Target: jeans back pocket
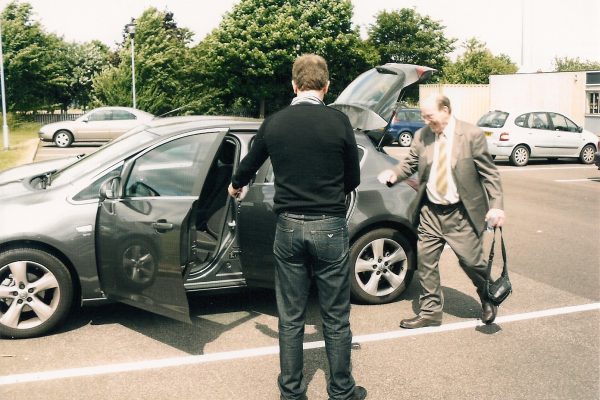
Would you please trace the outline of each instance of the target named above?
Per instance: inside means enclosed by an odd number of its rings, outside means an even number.
[[[317,258],[326,262],[333,262],[341,260],[348,252],[349,247],[348,244],[348,235],[346,226],[329,230],[316,230],[310,231],[314,242]]]

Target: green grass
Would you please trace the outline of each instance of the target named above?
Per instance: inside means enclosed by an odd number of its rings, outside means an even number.
[[[0,147],[0,171],[19,165],[31,162],[35,152],[39,140],[37,134],[40,127],[40,123],[30,122],[19,122],[9,123],[9,150],[4,150],[4,142],[0,118],[0,140],[2,144]]]

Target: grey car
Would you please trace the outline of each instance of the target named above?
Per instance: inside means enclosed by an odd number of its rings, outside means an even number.
[[[129,132],[92,153],[58,170],[43,168],[26,177],[0,181],[0,332],[5,337],[23,338],[46,334],[62,322],[73,304],[118,301],[183,321],[190,321],[186,292],[219,290],[252,286],[273,287],[272,246],[275,228],[273,171],[268,160],[254,178],[245,197],[239,202],[227,197],[227,186],[239,160],[248,152],[261,121],[227,117],[174,117],[152,121]],[[416,183],[411,181],[388,188],[377,181],[377,173],[398,162],[381,149],[388,137],[380,131],[393,114],[395,106],[407,87],[426,80],[435,70],[407,64],[387,64],[362,74],[330,105],[347,113],[354,127],[361,161],[361,184],[347,199],[347,215],[351,244],[351,290],[355,301],[374,304],[394,301],[405,291],[416,266],[416,235],[407,215],[407,207],[416,195]]]

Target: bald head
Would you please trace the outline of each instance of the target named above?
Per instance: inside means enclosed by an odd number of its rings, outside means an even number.
[[[451,116],[451,109],[450,100],[446,96],[439,94],[435,94],[427,97],[420,102],[421,115],[423,119],[433,132],[437,134],[441,134],[445,128],[447,126]]]

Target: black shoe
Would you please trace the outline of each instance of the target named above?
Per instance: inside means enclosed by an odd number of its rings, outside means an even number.
[[[359,386],[355,386],[354,394],[353,395],[352,400],[362,400],[366,398],[367,396],[367,390],[363,387]]]
[[[400,327],[407,329],[413,329],[425,327],[436,326],[441,326],[441,320],[436,320],[427,318],[417,315],[416,317],[409,319],[405,319],[400,322]]]
[[[483,323],[487,325],[492,324],[496,318],[498,307],[494,305],[487,301],[482,301],[482,314],[481,318]]]

